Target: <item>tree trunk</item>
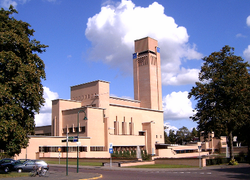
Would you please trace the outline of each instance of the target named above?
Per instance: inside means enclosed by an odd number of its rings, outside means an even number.
[[[233,140],[232,131],[230,130],[228,137],[229,141],[229,145],[230,155],[230,160],[234,159],[233,150]]]

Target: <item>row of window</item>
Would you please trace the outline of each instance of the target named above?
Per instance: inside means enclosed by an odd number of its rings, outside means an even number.
[[[176,150],[174,151],[178,154],[185,153],[191,153],[198,152],[198,150]]]
[[[85,99],[92,99],[96,96],[96,92],[95,94],[89,94],[76,97],[73,97],[72,100],[81,101]]]
[[[120,135],[118,134],[126,135],[130,134],[128,135],[134,135],[134,124],[133,122],[129,122],[129,132],[127,132],[127,122],[123,121],[125,122],[122,122],[122,128],[120,133],[119,125],[119,121],[114,121],[114,135]]]
[[[127,132],[127,122],[122,122],[122,132],[120,133],[119,125],[119,121],[114,121],[114,135],[121,135],[119,134],[126,135],[134,135],[134,124],[133,122],[129,122],[128,125],[129,128],[129,132]],[[139,131],[139,134],[137,135],[141,136],[145,136],[145,131]],[[162,138],[162,136],[161,134],[159,138]],[[156,138],[158,138],[158,135],[156,135]]]
[[[54,146],[39,146],[39,152],[45,152],[43,153],[52,152],[67,152],[67,146],[62,146],[58,147]],[[129,151],[133,150],[137,150],[138,147],[136,146],[115,146],[113,147],[114,151],[125,151],[129,150]],[[90,146],[90,151],[105,151],[105,147],[103,146]],[[68,148],[68,152],[77,152],[77,146],[69,146]],[[85,146],[79,146],[79,152],[87,152],[87,147]],[[145,150],[145,147],[143,146],[139,146],[140,150]]]
[[[45,152],[43,153],[52,152],[67,152],[67,146],[55,147],[57,146],[39,146],[39,152]],[[104,146],[91,146],[90,149],[90,151],[103,151],[105,150]],[[69,146],[68,148],[68,152],[77,152],[77,146]],[[87,152],[87,147],[85,146],[79,146],[79,152]]]
[[[137,63],[138,61],[138,66],[148,65],[148,58],[147,57],[149,56],[140,56],[142,57],[138,57]],[[150,56],[151,61],[150,61],[152,65],[156,65],[157,63],[157,58],[154,56]]]
[[[64,134],[71,133],[76,133],[77,131],[77,127],[73,127],[75,128],[71,127],[69,128],[63,128],[63,132]],[[81,126],[80,128],[79,126],[79,132],[84,133],[85,133],[85,126]]]
[[[39,146],[39,152],[46,152],[44,153],[51,152],[67,152],[67,146],[55,147],[57,146]],[[71,146],[69,147],[68,148],[68,152],[77,152],[77,146]],[[87,152],[87,147],[83,146],[79,146],[79,152]]]

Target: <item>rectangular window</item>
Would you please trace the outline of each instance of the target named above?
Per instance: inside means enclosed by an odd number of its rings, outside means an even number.
[[[119,122],[118,121],[114,121],[114,134],[117,135],[119,134]]]
[[[83,127],[80,127],[80,132],[85,133],[85,126],[81,126]]]
[[[139,136],[145,136],[145,132],[143,131],[139,131]]]
[[[90,151],[104,151],[104,147],[102,146],[91,146],[90,149]]]
[[[122,122],[122,134],[125,135],[127,134],[127,127],[126,122]]]
[[[69,133],[73,133],[73,128],[69,128]]]
[[[131,122],[129,124],[130,135],[134,135],[134,124],[135,123]]]
[[[63,133],[66,134],[67,132],[67,128],[63,128]]]
[[[58,149],[60,147],[55,146],[51,147],[43,146],[39,146],[39,152],[46,152],[44,153],[51,152],[59,152]],[[76,152],[77,150],[77,146],[70,147],[69,145],[68,150],[68,152]],[[83,146],[79,146],[79,151],[82,152],[87,152],[87,147]],[[65,152],[67,151],[67,147],[65,146],[60,146],[61,150],[61,152]]]

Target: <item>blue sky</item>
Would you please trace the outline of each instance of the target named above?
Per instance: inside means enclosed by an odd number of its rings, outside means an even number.
[[[190,129],[198,125],[189,119],[195,106],[195,101],[187,99],[187,94],[198,79],[198,75],[202,62],[201,58],[221,49],[224,45],[228,45],[235,48],[235,54],[243,57],[246,61],[250,62],[250,0],[188,0],[160,0],[156,1],[150,0],[116,0],[112,1],[98,0],[85,1],[81,0],[0,0],[0,6],[7,9],[12,3],[19,13],[15,15],[16,19],[28,22],[35,31],[34,38],[49,46],[46,52],[40,55],[46,66],[46,79],[43,83],[46,102],[35,119],[37,126],[47,125],[51,124],[51,100],[59,98],[64,99],[70,99],[70,86],[97,80],[110,81],[110,91],[111,95],[120,97],[133,98],[132,54],[134,50],[134,40],[149,36],[157,40],[161,49],[164,120],[165,125],[175,130],[185,125]]]

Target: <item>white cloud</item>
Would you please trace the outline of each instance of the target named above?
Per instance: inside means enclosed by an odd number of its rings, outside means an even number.
[[[170,123],[169,122],[165,122],[164,125],[164,127],[168,127],[165,129],[165,133],[166,131],[169,136],[169,130],[174,130],[174,132],[178,131],[178,128],[174,126],[170,125]]]
[[[41,107],[40,112],[40,113],[35,115],[35,120],[36,126],[52,125],[51,124],[51,117],[52,103],[51,101],[59,98],[58,94],[56,92],[52,92],[48,87],[43,87],[44,89],[44,94],[43,96],[45,100],[44,106]]]
[[[193,112],[192,103],[190,99],[188,99],[188,92],[186,91],[182,92],[180,91],[178,92],[173,92],[164,97],[163,98],[163,104],[164,116],[164,120],[176,120],[185,119],[189,119],[189,117],[193,115]]]
[[[162,72],[162,84],[165,85],[170,85],[168,84],[175,85],[191,84],[194,82],[195,82],[199,81],[198,76],[198,75],[200,71],[199,69],[186,69],[182,67],[181,69],[175,72],[171,73],[172,72]],[[167,68],[165,66],[166,70],[167,71]],[[179,73],[176,73],[177,72]]]
[[[238,38],[243,37],[241,38],[245,38],[248,37],[240,33],[239,33],[235,36]]]
[[[244,59],[250,63],[250,45],[247,46],[249,47],[245,49],[243,53],[243,56],[246,58]]]
[[[9,9],[9,6],[12,5],[13,5],[16,10],[18,4],[24,4],[28,2],[29,1],[31,0],[0,0],[0,6],[4,8],[5,9]],[[54,2],[57,0],[46,0],[49,2]]]
[[[158,44],[161,49],[162,75],[163,83],[168,85],[194,83],[198,79],[198,75],[194,78],[194,74],[190,72],[196,72],[197,70],[188,69],[184,70],[181,66],[183,60],[199,59],[203,56],[196,51],[196,46],[188,43],[189,36],[188,36],[186,28],[182,26],[178,26],[173,18],[164,14],[164,7],[156,2],[153,3],[147,7],[136,6],[131,0],[123,0],[117,5],[107,4],[101,8],[99,13],[88,19],[87,26],[85,33],[86,37],[92,42],[92,48],[90,54],[90,60],[101,60],[113,67],[118,68],[125,74],[132,73],[132,54],[134,51],[134,40],[148,36],[158,40]],[[183,81],[177,82],[183,74],[187,80]],[[175,79],[175,81],[168,81],[169,78]]]
[[[250,28],[250,15],[249,15],[246,20],[247,27],[248,25]]]
[[[1,7],[5,9],[9,9],[9,6],[12,5],[16,8],[17,4],[17,0],[1,0],[0,3]]]

